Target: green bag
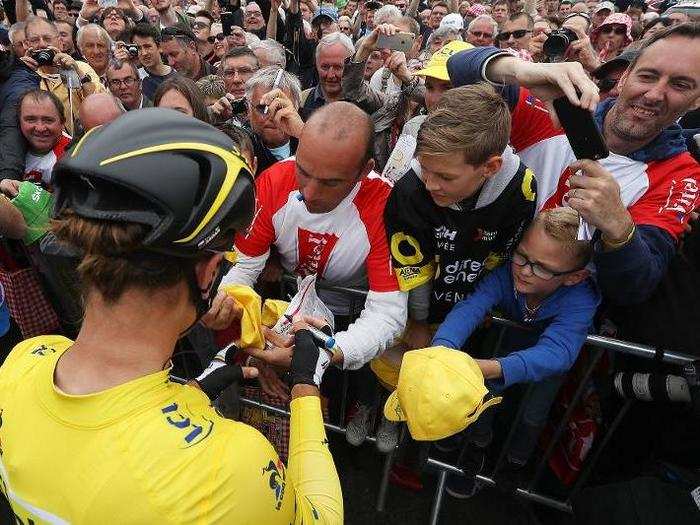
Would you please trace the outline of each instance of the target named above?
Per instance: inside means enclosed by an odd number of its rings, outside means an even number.
[[[47,232],[53,206],[54,202],[54,196],[40,186],[29,181],[23,181],[20,186],[18,194],[11,201],[16,208],[22,213],[27,226],[27,231],[22,241],[27,245],[30,245],[43,237]]]

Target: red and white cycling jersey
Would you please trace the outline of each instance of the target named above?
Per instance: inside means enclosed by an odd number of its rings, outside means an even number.
[[[63,156],[65,150],[72,140],[71,137],[64,132],[52,150],[43,155],[37,155],[28,151],[25,157],[25,167],[24,180],[28,180],[37,183],[42,183],[47,189],[49,186],[52,170],[57,161]]]
[[[384,207],[391,189],[390,184],[374,172],[360,181],[340,204],[330,212],[315,214],[309,212],[298,189],[295,158],[290,158],[273,165],[256,179],[256,209],[254,221],[249,231],[236,237],[235,248],[239,255],[238,262],[224,278],[223,284],[233,283],[253,285],[263,268],[273,244],[279,254],[282,265],[287,272],[301,276],[316,274],[319,281],[326,285],[369,289],[367,300],[361,316],[345,333],[335,335],[337,341],[350,363],[349,368],[354,368],[366,362],[389,344],[402,330],[406,314],[406,295],[400,291],[392,267],[383,218]],[[335,315],[349,315],[350,298],[346,295],[319,289],[319,295]]]
[[[637,225],[651,225],[664,229],[675,239],[683,232],[691,211],[696,208],[700,187],[700,165],[686,152],[660,161],[640,162],[625,156],[612,153],[598,162],[612,174],[620,186],[621,199]],[[545,105],[524,88],[520,92],[519,100],[512,114],[512,127],[511,142],[521,159],[536,175],[538,186],[538,210],[566,205],[571,171],[568,167],[576,159],[563,130],[554,128]],[[593,232],[589,229],[587,233],[590,238]]]

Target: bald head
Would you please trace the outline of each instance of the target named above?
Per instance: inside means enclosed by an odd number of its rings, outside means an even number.
[[[372,121],[367,114],[352,104],[345,102],[334,102],[323,107],[314,113],[303,128],[296,155],[297,179],[308,210],[312,213],[326,213],[332,210],[349,195],[357,183],[371,171],[374,166],[372,158],[374,133]]]
[[[125,112],[118,100],[112,95],[108,93],[96,93],[90,95],[84,99],[80,106],[79,113],[79,117],[85,131],[89,130],[100,125],[106,124],[113,121]]]
[[[353,153],[355,158],[360,158],[358,154],[362,153],[360,162],[363,164],[373,156],[373,144],[374,126],[370,116],[352,103],[340,101],[325,105],[313,113],[306,125],[302,134],[302,139],[305,133],[313,133],[317,139],[319,135],[325,137],[331,142],[342,142],[350,140],[361,143],[361,147]]]

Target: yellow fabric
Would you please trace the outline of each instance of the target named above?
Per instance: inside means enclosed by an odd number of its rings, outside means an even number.
[[[241,321],[241,334],[240,339],[235,342],[239,348],[253,348],[261,350],[264,349],[265,341],[262,331],[262,325],[261,314],[262,302],[261,298],[251,287],[243,285],[227,285],[220,287],[224,292],[235,299],[238,304],[243,310]]]
[[[338,479],[326,444],[318,398],[301,398],[292,403],[291,465],[287,470],[266,438],[249,426],[219,417],[200,389],[169,382],[167,369],[95,394],[78,396],[64,394],[53,385],[55,364],[72,342],[60,336],[41,336],[18,344],[0,370],[0,472],[2,489],[22,523],[123,524],[239,524],[342,523],[342,507]]]
[[[398,281],[399,287],[402,291],[409,291],[427,282],[431,281],[435,277],[437,264],[433,261],[430,261],[429,263],[419,267],[417,271],[415,267],[408,266],[394,269]]]
[[[500,402],[501,398],[494,398],[484,402],[484,398],[488,392],[484,384],[483,374],[472,357],[463,352],[440,346],[406,352],[403,357],[396,391],[391,394],[384,407],[384,416],[391,421],[406,421],[412,437],[419,441],[432,441],[442,439],[462,431],[471,423],[476,420],[485,409]]]
[[[266,299],[263,304],[262,313],[262,324],[270,328],[274,326],[279,318],[284,314],[290,302],[273,299]]]
[[[69,93],[66,83],[62,81],[60,74],[52,74],[43,72],[40,67],[36,72],[41,77],[40,88],[51,92],[55,94],[63,104],[64,108],[64,114],[66,122],[65,126],[68,133],[72,136],[76,133],[74,123],[79,120],[79,108],[82,101],[85,97],[84,93],[84,89],[72,89],[73,110],[72,115]],[[90,65],[82,61],[76,61],[77,68],[80,72],[79,77],[83,78],[86,74],[90,76],[91,82],[86,85],[92,87],[91,93],[97,93],[106,92],[107,90],[102,84],[99,77]]]
[[[448,43],[434,53],[428,61],[425,68],[416,72],[415,75],[424,76],[446,81],[450,80],[447,68],[447,62],[450,56],[458,52],[473,48],[475,46],[462,41],[456,40]]]

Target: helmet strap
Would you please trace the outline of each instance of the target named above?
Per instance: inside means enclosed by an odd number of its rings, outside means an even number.
[[[193,267],[191,271],[186,274],[186,279],[192,295],[195,299],[196,317],[193,323],[180,334],[181,338],[187,335],[208,311],[211,307],[215,294],[213,291],[217,290],[223,278],[224,275],[221,262],[217,267],[216,274],[214,278],[207,289],[201,289],[198,282],[195,268]]]

